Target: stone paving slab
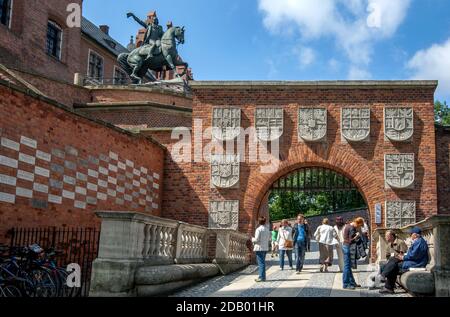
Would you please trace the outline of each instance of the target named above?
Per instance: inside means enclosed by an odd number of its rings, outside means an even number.
[[[230,274],[226,276],[218,276],[178,292],[172,295],[176,297],[411,297],[404,290],[396,290],[396,294],[390,295],[379,294],[377,290],[369,290],[367,287],[367,279],[373,268],[367,263],[363,262],[359,262],[357,270],[353,270],[354,278],[362,287],[355,290],[346,290],[342,288],[342,276],[337,265],[337,255],[335,251],[334,265],[329,268],[329,272],[325,273],[320,273],[318,261],[319,255],[317,243],[313,242],[311,246],[313,251],[306,253],[305,264],[302,273],[298,275],[286,265],[284,270],[280,270],[278,257],[271,258],[269,254],[266,263],[266,272],[267,282],[256,283],[255,280],[258,276],[258,269],[256,265],[251,265],[241,271]]]

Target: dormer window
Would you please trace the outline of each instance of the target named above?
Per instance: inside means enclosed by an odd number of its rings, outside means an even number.
[[[112,49],[116,49],[116,43],[108,39],[105,39],[105,41]]]

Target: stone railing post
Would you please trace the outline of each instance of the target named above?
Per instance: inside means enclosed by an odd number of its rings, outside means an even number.
[[[223,229],[209,229],[216,234],[216,251],[213,263],[217,264],[222,273],[223,274],[227,274],[249,264],[248,257],[249,251],[246,247],[247,235],[238,232],[233,230]]]
[[[228,256],[230,244],[230,236],[231,230],[215,230],[216,234],[216,250],[215,261],[221,263],[221,262],[225,262],[228,260]]]
[[[113,294],[122,295],[128,295],[129,291],[134,288],[134,274],[136,269],[143,261],[142,253],[144,237],[144,219],[145,215],[131,212],[116,212],[103,211],[95,213],[102,219],[98,258],[94,260],[92,270],[90,296],[100,296]]]
[[[75,73],[74,76],[74,85],[83,86],[84,84],[84,76],[80,73]]]
[[[450,297],[450,216],[435,216],[430,218],[430,221],[433,228],[434,244],[434,262],[435,260],[433,271],[435,279],[435,295],[438,297]]]
[[[160,218],[136,212],[122,212],[100,211],[95,214],[102,219],[99,248],[99,254],[93,263],[90,290],[90,296],[109,296],[113,294],[119,296],[133,296],[135,271],[144,264],[153,265],[174,263],[175,238],[173,234],[177,229],[179,223],[173,220]]]
[[[107,259],[116,259],[141,260],[143,257],[142,252],[144,237],[144,223],[138,214],[130,212],[97,212],[97,215],[102,219],[99,247],[99,253],[98,258]]]
[[[376,229],[373,234],[373,238],[376,244],[376,255],[375,264],[379,264],[381,261],[385,261],[386,259],[386,255],[387,243],[385,239],[385,234],[388,229]]]

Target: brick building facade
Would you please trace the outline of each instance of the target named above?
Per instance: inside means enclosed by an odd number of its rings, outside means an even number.
[[[256,107],[282,107],[284,114],[284,133],[280,140],[280,168],[274,173],[262,174],[260,168],[262,164],[249,162],[249,149],[247,136],[245,159],[240,165],[239,187],[228,189],[211,188],[210,164],[205,162],[177,163],[166,157],[163,202],[163,216],[196,223],[205,226],[209,225],[210,201],[239,201],[239,231],[251,233],[255,228],[255,222],[268,190],[277,179],[295,169],[306,166],[317,166],[332,169],[348,177],[358,186],[368,205],[373,229],[385,226],[385,216],[383,211],[381,224],[375,224],[375,204],[383,204],[387,201],[416,201],[416,221],[438,213],[436,174],[436,155],[433,105],[436,82],[342,82],[334,85],[325,83],[272,83],[192,82],[194,96],[193,119],[202,120],[203,130],[212,126],[212,108],[231,105],[240,109],[243,129],[254,126]],[[390,153],[413,153],[415,157],[415,180],[413,188],[403,189],[386,188],[384,177],[384,155]],[[327,108],[328,122],[326,142],[306,143],[298,139],[298,108],[312,106]],[[370,107],[370,141],[350,143],[342,141],[340,126],[341,107]],[[414,111],[414,134],[410,142],[393,142],[385,140],[383,129],[385,107],[412,107]],[[160,133],[154,137],[170,150],[174,143]],[[211,139],[205,139],[201,146],[205,146]]]
[[[69,28],[66,23],[67,15],[67,7],[70,2],[82,6],[82,0],[69,1],[53,0],[39,1],[39,4],[31,5],[29,1],[23,0],[9,0],[11,12],[8,25],[0,24],[0,63],[12,68],[40,74],[48,77],[66,82],[73,82],[75,73],[80,72],[81,48],[81,35],[80,28]],[[55,41],[57,47],[54,52],[47,42],[49,30],[58,30]]]
[[[25,227],[65,226],[72,227],[99,227],[99,221],[94,212],[98,210],[133,210],[160,216],[161,208],[164,150],[161,146],[150,138],[132,134],[108,124],[96,121],[75,113],[70,109],[51,100],[41,97],[2,79],[0,83],[0,219],[0,242],[4,240],[6,231],[14,226]]]
[[[437,158],[436,162],[437,174],[438,197],[439,209],[439,214],[450,214],[450,127],[437,127],[436,132],[436,144]]]
[[[89,83],[112,84],[129,83],[128,75],[121,68],[116,60],[118,55],[129,51],[109,35],[109,26],[105,25],[97,26],[82,16],[80,27],[68,27],[66,21],[68,17],[68,4],[74,4],[82,6],[82,0],[47,0],[31,5],[24,0],[5,0],[10,10],[5,24],[0,23],[0,63],[12,69],[57,82],[74,83],[76,74],[81,74],[77,78],[82,85],[87,77]],[[173,72],[166,71],[155,75],[159,78],[166,79],[174,78]],[[53,95],[51,90],[47,92],[44,85],[43,92],[47,93],[53,98],[58,98],[57,94]],[[179,69],[180,74],[183,69]]]

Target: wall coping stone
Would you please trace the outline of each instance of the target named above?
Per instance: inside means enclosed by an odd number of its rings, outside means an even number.
[[[83,86],[91,91],[102,90],[110,90],[133,91],[144,92],[155,93],[159,93],[165,95],[170,95],[174,96],[183,97],[187,99],[192,100],[193,98],[190,94],[186,93],[182,93],[168,90],[157,87],[150,87],[135,85],[128,85],[124,86],[116,85],[98,85],[94,86]]]
[[[428,88],[436,89],[439,81],[423,80],[414,81],[414,80],[407,81],[397,80],[391,81],[385,80],[387,81],[190,81],[189,83],[190,87],[197,90],[202,89],[270,89],[268,88],[281,89],[295,88],[298,89],[329,89],[389,89],[400,88],[405,89]]]
[[[192,114],[192,108],[167,104],[165,104],[149,101],[127,101],[129,102],[123,101],[125,102],[101,102],[81,104],[79,103],[74,103],[74,108],[86,110],[86,109],[93,110],[101,110],[130,109],[130,107],[141,108],[155,108],[159,109],[176,111],[185,113]]]

